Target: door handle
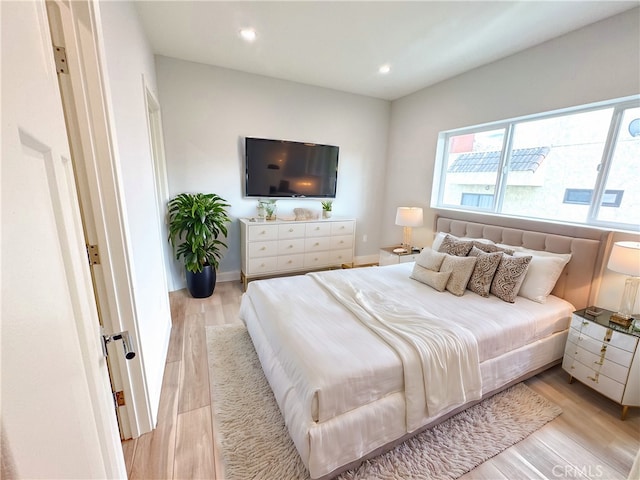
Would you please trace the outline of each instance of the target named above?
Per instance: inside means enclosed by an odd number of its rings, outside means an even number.
[[[103,334],[102,339],[103,353],[105,357],[108,355],[107,344],[113,341],[118,340],[122,340],[125,357],[128,360],[135,358],[136,354],[132,347],[130,335],[128,331],[123,331],[118,333],[107,335]]]

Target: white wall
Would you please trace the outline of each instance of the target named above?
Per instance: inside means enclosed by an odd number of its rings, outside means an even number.
[[[157,210],[153,164],[151,154],[143,78],[150,91],[157,97],[157,90],[153,55],[139,23],[136,9],[130,2],[101,2],[99,6],[102,24],[103,40],[107,69],[105,73],[107,85],[110,91],[110,110],[115,131],[114,140],[115,155],[123,192],[126,227],[138,330],[138,335],[152,413],[155,419],[157,413],[171,325],[170,311],[163,257],[163,249],[166,244]]]
[[[229,212],[234,220],[229,230],[228,247],[218,269],[218,280],[238,279],[240,270],[240,243],[238,218],[256,216],[257,199],[243,198],[244,167],[243,144],[244,136],[250,136],[339,145],[340,149],[337,195],[333,209],[333,217],[351,217],[357,220],[356,256],[377,255],[379,245],[380,217],[379,212],[383,204],[390,103],[386,101],[234,71],[166,57],[157,56],[156,64],[160,101],[162,108],[170,195],[186,192],[213,192],[225,198],[231,205]],[[278,214],[291,214],[294,207],[307,207],[320,211],[320,202],[316,200],[285,200],[278,200]],[[184,288],[183,266],[174,261],[170,270],[177,288]],[[367,235],[369,241],[363,242],[363,235]]]
[[[626,96],[640,93],[640,57],[637,52],[640,41],[639,9],[634,9],[563,36],[491,64],[479,68],[392,102],[389,141],[388,170],[382,225],[393,226],[396,207],[402,205],[425,206],[425,227],[414,231],[414,242],[419,245],[431,245],[435,211],[428,208],[431,195],[437,136],[440,131]],[[612,299],[606,277],[601,288],[601,306],[617,308],[620,299]],[[398,234],[391,228],[383,228],[381,238],[383,245],[399,241]]]

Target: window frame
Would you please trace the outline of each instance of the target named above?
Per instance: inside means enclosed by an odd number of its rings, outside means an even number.
[[[628,231],[640,231],[640,225],[599,220],[598,215],[602,206],[610,209],[611,205],[602,205],[602,199],[605,194],[608,177],[612,165],[618,137],[626,109],[640,107],[640,94],[629,97],[518,117],[461,128],[443,131],[438,134],[431,201],[431,207],[437,209],[452,210],[495,215],[511,218],[524,218],[555,223],[567,223]],[[572,222],[540,217],[525,217],[502,212],[507,184],[510,161],[512,150],[515,125],[527,122],[599,110],[613,108],[612,114],[593,190],[592,197],[586,220],[582,222]],[[444,198],[449,160],[449,145],[452,137],[473,134],[500,129],[504,131],[502,146],[491,207],[483,207],[449,204],[444,203]]]

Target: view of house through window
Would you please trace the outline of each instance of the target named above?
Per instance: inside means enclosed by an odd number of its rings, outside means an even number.
[[[441,133],[437,168],[441,168],[440,177],[434,185],[434,197],[431,206],[495,212],[514,216],[577,223],[613,226],[635,229],[640,229],[640,103],[638,99],[628,100],[597,106],[590,106],[564,113],[541,114],[511,121]]]

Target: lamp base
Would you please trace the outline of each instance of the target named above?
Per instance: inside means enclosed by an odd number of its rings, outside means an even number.
[[[625,328],[629,328],[634,320],[634,317],[630,316],[620,313],[615,313],[610,316],[610,322],[623,326]]]

